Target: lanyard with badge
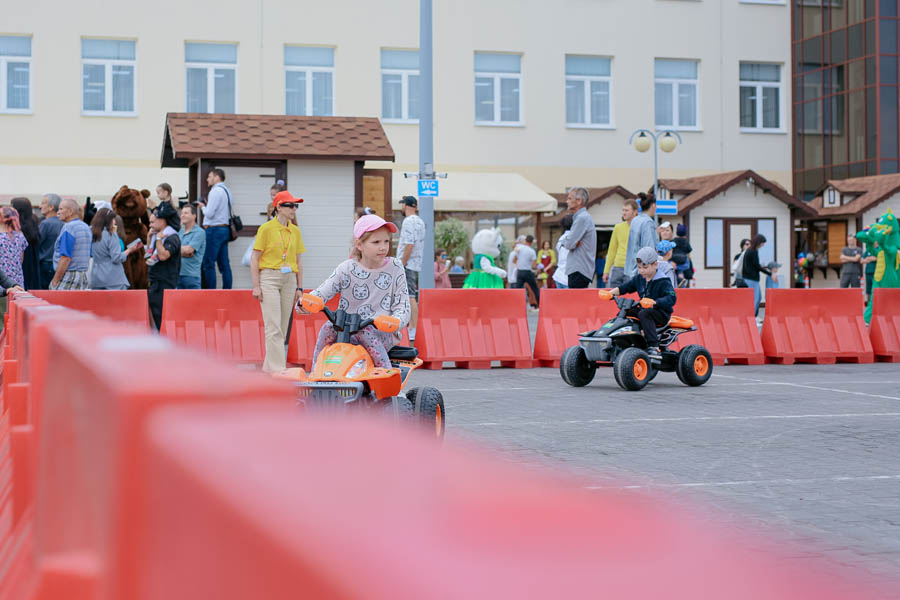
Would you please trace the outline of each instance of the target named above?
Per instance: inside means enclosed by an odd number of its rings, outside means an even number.
[[[291,273],[293,270],[291,266],[287,262],[287,252],[290,246],[291,239],[291,233],[289,229],[288,230],[289,237],[287,243],[285,243],[283,235],[283,230],[279,230],[279,235],[282,246],[282,264],[280,268],[280,273]]]

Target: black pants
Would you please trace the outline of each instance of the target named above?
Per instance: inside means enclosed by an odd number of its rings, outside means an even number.
[[[168,284],[158,281],[151,280],[149,284],[148,295],[148,300],[151,314],[155,328],[159,330],[161,326],[161,319],[163,304],[164,289],[176,289],[177,286]]]
[[[569,288],[578,289],[582,289],[590,287],[591,280],[579,272],[575,272],[568,275],[568,284]]]
[[[523,288],[526,284],[531,288],[535,297],[535,301],[539,303],[539,290],[534,272],[530,270],[517,270],[517,280],[514,287],[517,288]]]
[[[648,308],[634,307],[628,311],[628,315],[637,317],[647,344],[648,348],[656,348],[659,344],[659,339],[656,329],[668,323],[669,319],[669,315],[657,308]]]
[[[49,285],[55,273],[52,261],[42,261],[39,266],[40,276],[40,289],[49,289]]]

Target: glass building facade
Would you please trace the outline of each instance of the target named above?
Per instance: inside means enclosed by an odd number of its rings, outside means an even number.
[[[898,20],[900,0],[792,0],[793,160],[794,195],[809,201],[827,180],[899,172],[898,132],[900,127],[898,107],[898,55],[900,51]]]

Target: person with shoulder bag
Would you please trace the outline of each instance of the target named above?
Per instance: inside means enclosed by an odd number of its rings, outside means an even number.
[[[219,168],[214,168],[207,174],[207,182],[210,187],[209,196],[202,209],[203,217],[203,226],[206,231],[206,247],[201,268],[202,289],[216,289],[216,265],[218,265],[222,278],[222,289],[232,289],[232,273],[228,253],[228,244],[237,233],[232,229],[236,225],[232,210],[232,199],[230,191],[224,184],[225,172]]]
[[[743,269],[744,257],[750,246],[750,239],[743,239],[740,246],[741,250],[734,258],[731,267],[732,278],[731,287],[744,288],[748,287],[743,278]]]

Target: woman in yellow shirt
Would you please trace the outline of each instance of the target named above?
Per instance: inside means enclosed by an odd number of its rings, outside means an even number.
[[[253,297],[260,299],[265,330],[266,351],[263,372],[277,372],[286,368],[285,339],[294,306],[302,294],[302,254],[305,250],[299,228],[293,223],[298,205],[304,201],[300,198],[295,198],[286,190],[277,193],[274,199],[275,217],[259,227],[253,247],[251,258],[251,276],[253,284]]]

